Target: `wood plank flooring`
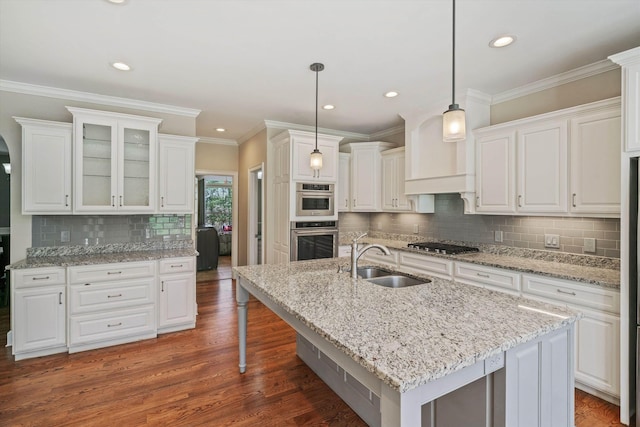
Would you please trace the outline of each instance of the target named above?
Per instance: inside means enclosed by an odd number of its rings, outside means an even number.
[[[235,293],[228,258],[223,256],[217,271],[198,273],[197,296],[199,314],[196,329],[160,336],[156,339],[80,353],[56,355],[14,362],[10,348],[0,348],[0,426],[138,426],[142,425],[181,426],[366,426],[364,422],[305,365],[295,355],[295,332],[257,300],[251,300],[249,306],[248,371],[242,375],[238,373]],[[606,427],[619,426],[617,407],[581,392],[576,391],[576,427]],[[0,307],[0,343],[4,344],[4,338],[9,327],[9,310]]]

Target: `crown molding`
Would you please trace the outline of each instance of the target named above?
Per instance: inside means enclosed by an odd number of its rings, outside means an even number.
[[[640,62],[640,47],[633,48],[607,57],[612,61],[622,66],[627,66],[635,63]]]
[[[399,125],[388,129],[373,133],[369,135],[368,139],[374,141],[382,139],[388,136],[394,135],[400,133],[404,133],[405,131],[405,125],[403,124],[404,125]]]
[[[521,97],[544,90],[549,89],[575,81],[603,73],[619,68],[619,66],[608,59],[600,61],[543,79],[531,83],[523,86],[494,95],[492,99],[492,104],[497,104]]]
[[[239,145],[237,141],[236,140],[220,138],[199,136],[198,138],[199,138],[198,142],[207,144],[224,145],[233,146],[237,146]]]
[[[84,92],[25,83],[6,80],[0,80],[0,91],[12,92],[17,93],[61,99],[91,103],[154,112],[164,113],[195,118],[200,114],[201,110],[143,101]]]
[[[315,126],[304,125],[268,120],[264,120],[266,127],[271,129],[294,130],[311,132],[315,132]],[[318,127],[318,133],[346,138],[363,139],[368,139],[369,135],[360,133],[350,132]]]

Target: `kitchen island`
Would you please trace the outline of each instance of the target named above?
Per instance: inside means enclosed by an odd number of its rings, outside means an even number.
[[[362,279],[351,279],[349,273],[337,271],[348,266],[348,259],[337,259],[294,262],[286,264],[237,267],[238,280],[236,290],[239,315],[240,371],[246,370],[247,301],[252,294],[298,331],[298,354],[370,425],[407,427],[448,425],[489,426],[573,426],[573,328],[578,315],[573,311],[539,302],[435,278],[426,284],[398,289],[381,287]],[[350,388],[368,399],[350,401]],[[335,371],[344,382],[336,381]],[[326,362],[314,365],[316,359]]]

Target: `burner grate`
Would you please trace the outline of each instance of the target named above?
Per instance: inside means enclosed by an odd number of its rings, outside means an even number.
[[[408,246],[410,248],[422,250],[426,252],[431,252],[445,254],[458,254],[472,252],[479,252],[479,248],[457,245],[440,243],[436,242],[418,242],[416,243],[409,243]]]

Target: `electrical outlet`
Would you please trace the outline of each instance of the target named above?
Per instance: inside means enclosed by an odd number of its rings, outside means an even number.
[[[494,230],[494,241],[497,242],[503,242],[503,231],[496,230],[495,232]]]
[[[61,242],[69,242],[70,240],[70,231],[66,230],[65,231],[61,231],[61,233],[60,238]]]
[[[584,241],[584,252],[596,253],[596,239],[594,238],[585,238]]]
[[[419,224],[413,224],[413,232],[414,234],[418,234],[419,232]]]
[[[559,235],[553,234],[545,234],[544,237],[544,246],[547,248],[560,248],[560,242]]]

